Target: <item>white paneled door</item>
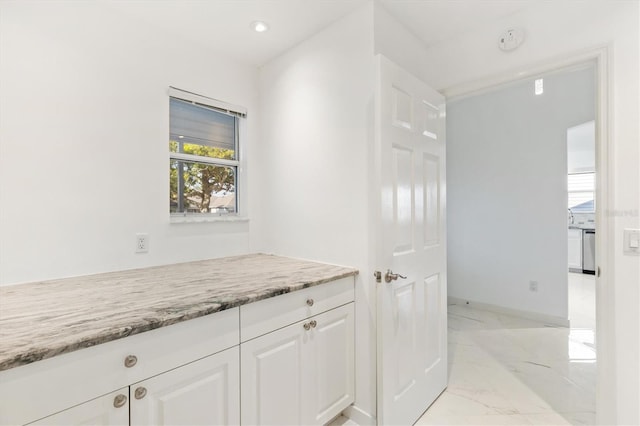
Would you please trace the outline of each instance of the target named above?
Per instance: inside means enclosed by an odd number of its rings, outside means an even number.
[[[378,85],[376,95],[376,141],[374,159],[380,178],[375,191],[380,196],[379,233],[377,264],[381,272],[378,289],[378,423],[386,425],[409,425],[414,423],[445,388],[447,383],[446,305],[445,148],[445,101],[443,96],[384,57],[378,55]]]

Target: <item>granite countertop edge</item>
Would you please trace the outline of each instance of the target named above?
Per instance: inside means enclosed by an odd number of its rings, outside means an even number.
[[[197,318],[273,297],[293,292],[341,279],[358,275],[359,271],[356,269],[327,264],[328,267],[340,268],[342,271],[338,273],[332,272],[321,278],[309,280],[300,280],[281,285],[277,285],[261,289],[247,295],[215,297],[201,302],[194,308],[194,303],[185,303],[181,305],[172,306],[169,313],[163,313],[161,309],[145,317],[130,321],[120,320],[111,327],[96,330],[95,334],[89,334],[71,342],[62,342],[58,344],[41,345],[35,344],[21,352],[2,359],[2,349],[0,345],[0,372],[29,364],[81,349],[88,348],[112,341]]]

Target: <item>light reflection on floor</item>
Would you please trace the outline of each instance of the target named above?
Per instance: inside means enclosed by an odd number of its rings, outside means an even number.
[[[596,377],[595,328],[595,281],[592,275],[569,274],[569,291],[571,328],[558,327],[515,317],[472,309],[466,306],[449,306],[449,387],[416,424],[420,425],[544,425],[595,424],[595,381]]]

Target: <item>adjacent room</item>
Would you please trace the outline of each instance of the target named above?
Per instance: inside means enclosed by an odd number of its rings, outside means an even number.
[[[497,86],[482,93],[447,99],[448,259],[449,339],[451,371],[447,390],[424,416],[424,424],[596,424],[595,279],[567,261],[573,230],[579,230],[581,245],[583,229],[593,231],[595,220],[593,179],[591,186],[583,185],[573,190],[571,179],[578,173],[595,173],[595,150],[596,70],[592,61]]]

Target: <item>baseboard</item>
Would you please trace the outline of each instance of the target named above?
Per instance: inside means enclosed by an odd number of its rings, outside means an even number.
[[[564,327],[569,327],[570,321],[567,319],[550,315],[527,311],[508,308],[496,305],[488,304],[450,296],[448,298],[448,304],[463,305],[472,307],[477,309],[519,317],[540,322],[546,324]]]
[[[343,410],[343,415],[359,425],[360,426],[376,426],[376,418],[372,415],[368,413],[354,405],[352,405]]]

